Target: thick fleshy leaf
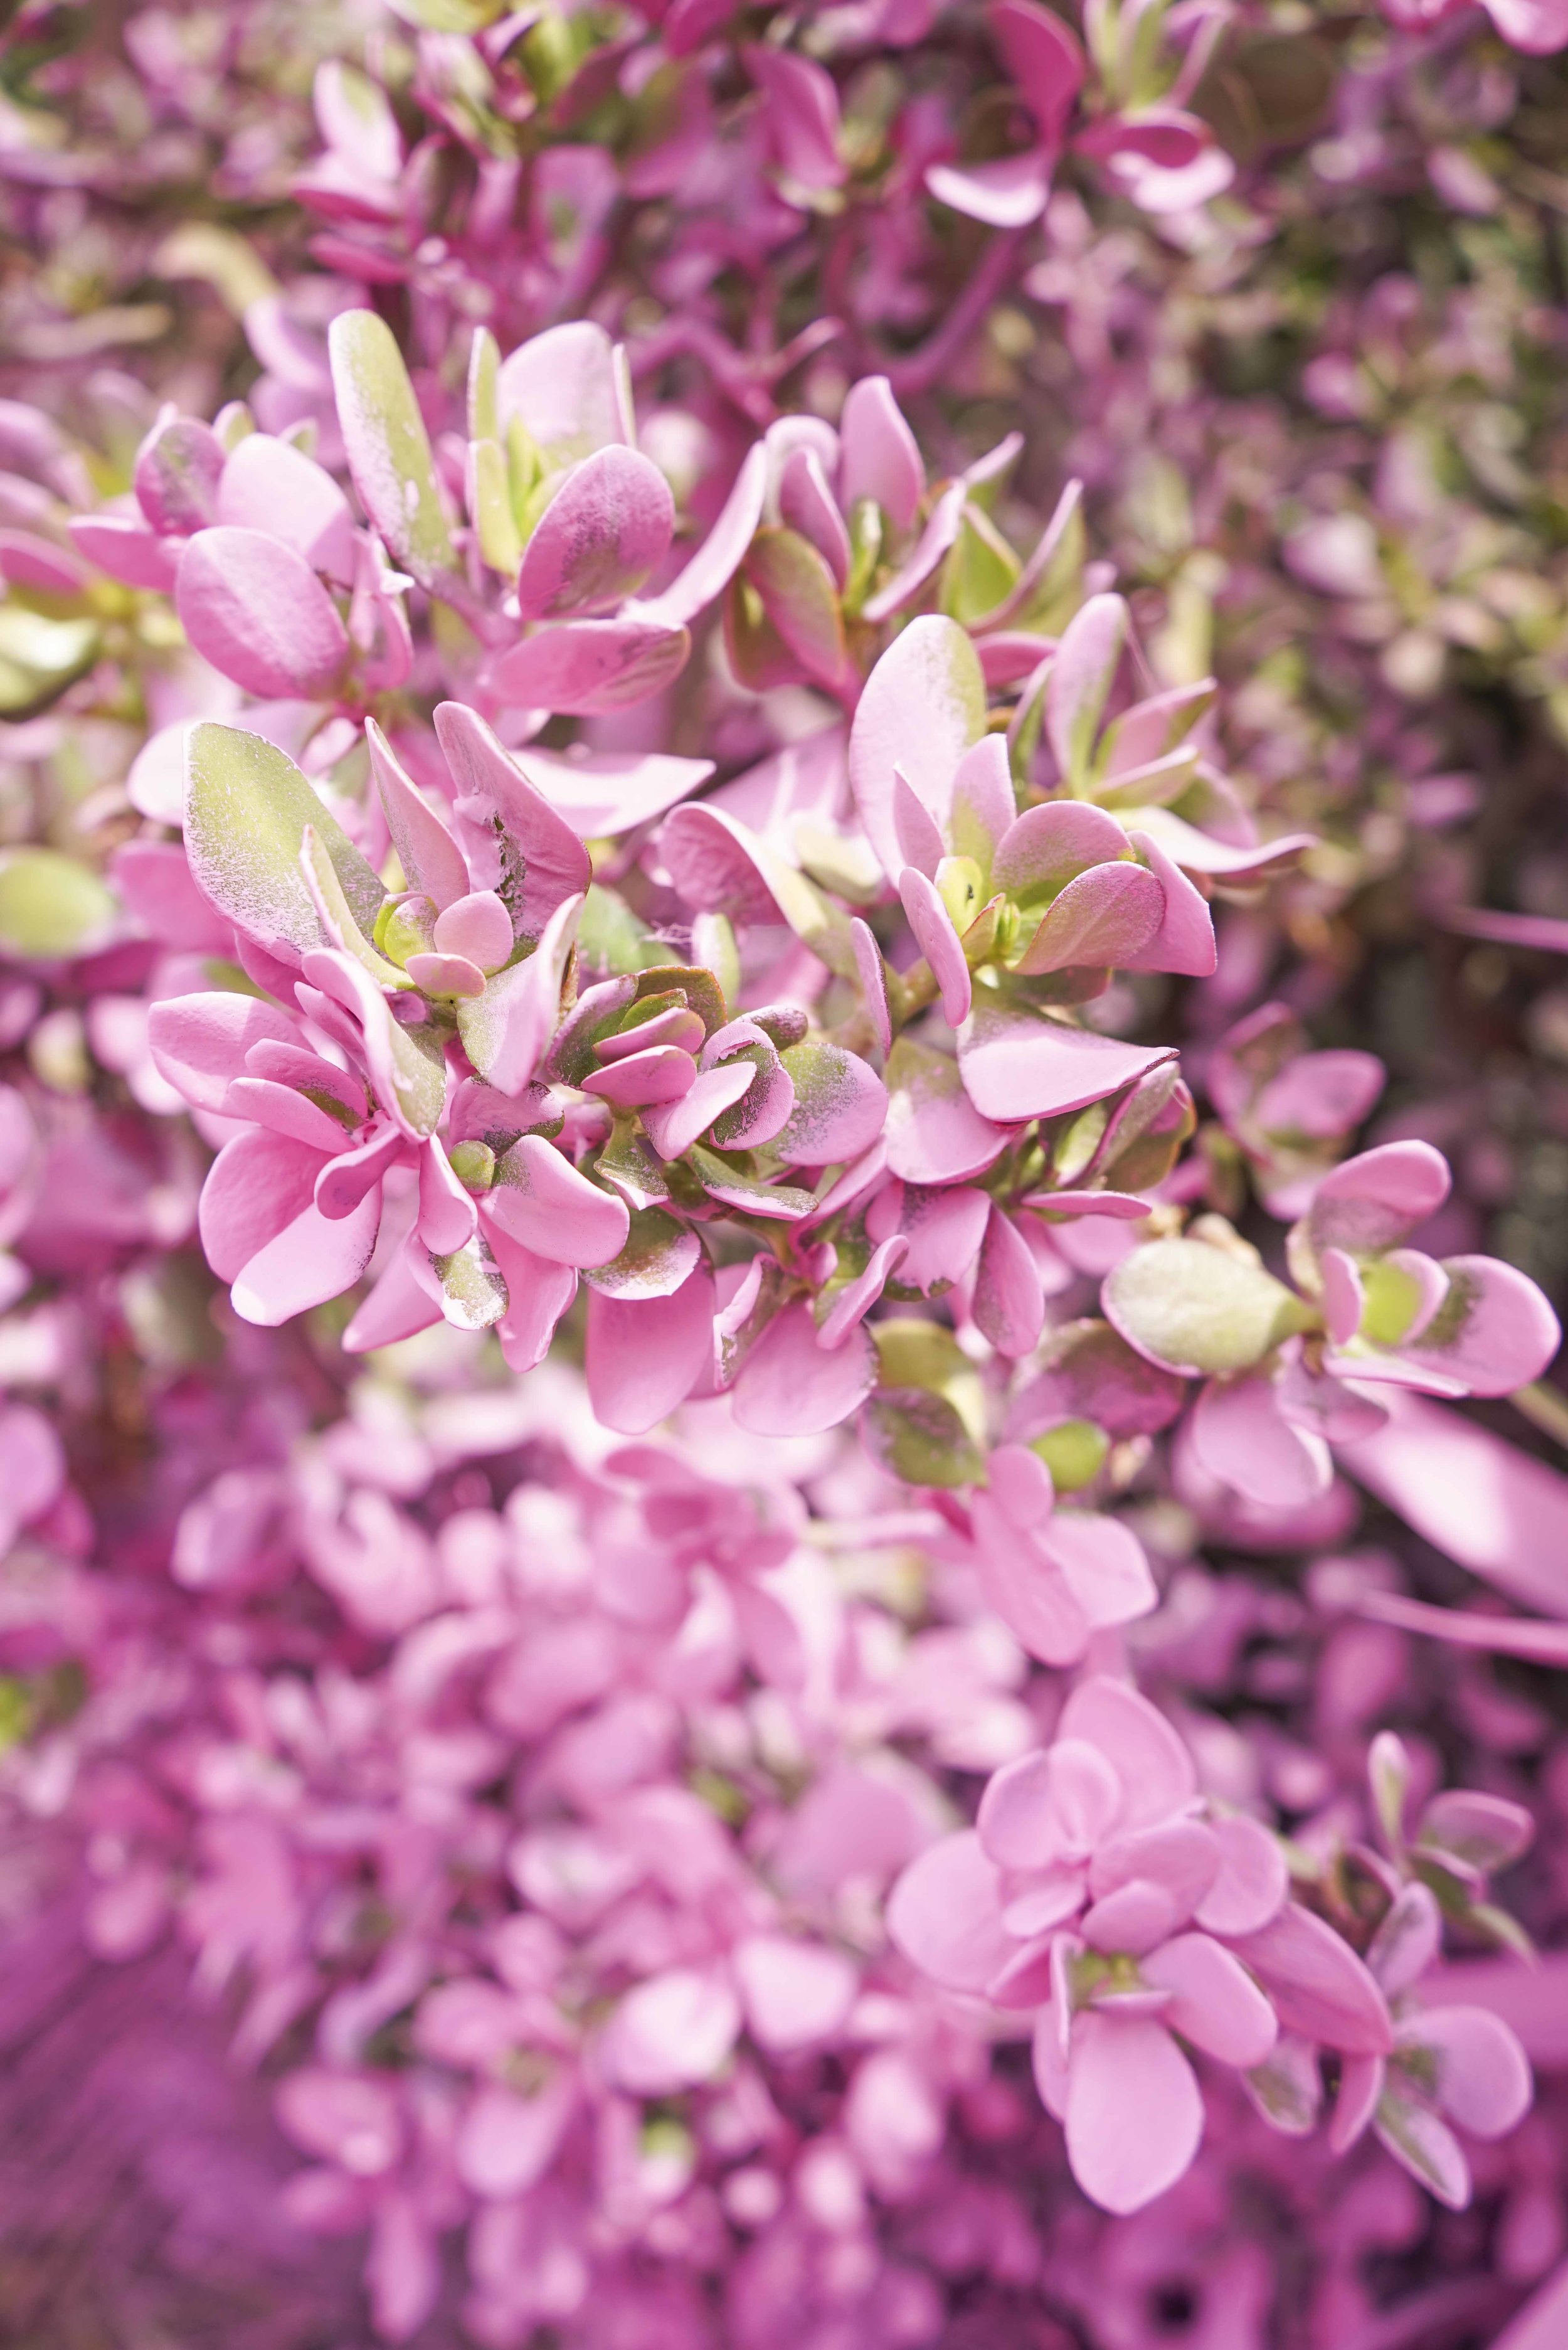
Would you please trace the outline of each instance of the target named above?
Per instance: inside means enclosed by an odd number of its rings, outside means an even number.
[[[1534,1838],[1535,1824],[1531,1813],[1522,1805],[1480,1791],[1452,1789],[1440,1791],[1425,1808],[1415,1839],[1417,1848],[1453,1857],[1487,1876],[1509,1865],[1527,1851]]]
[[[639,1984],[621,2002],[606,2031],[600,2057],[611,2082],[638,2096],[664,2096],[708,2080],[723,2064],[740,2033],[741,2012],[734,1992],[720,1973],[678,1967]]]
[[[276,1007],[249,994],[214,992],[162,1000],[150,1007],[147,1039],[155,1066],[192,1107],[219,1111],[232,1080],[244,1073],[250,1045],[264,1040],[288,1046],[297,1045],[301,1035],[296,1023]]]
[[[457,792],[456,809],[468,855],[471,889],[497,891],[509,909],[518,939],[538,939],[563,901],[588,889],[592,876],[591,861],[577,834],[553,808],[477,712],[463,704],[445,701],[434,711],[434,728]],[[496,843],[496,818],[504,828],[504,842]]]
[[[1314,1249],[1341,1248],[1355,1257],[1398,1246],[1417,1224],[1435,1212],[1448,1196],[1451,1180],[1446,1159],[1429,1144],[1414,1139],[1384,1145],[1352,1158],[1327,1173],[1317,1185],[1307,1223]]]
[[[493,890],[471,891],[441,910],[433,926],[433,947],[441,954],[464,956],[483,972],[498,968],[508,960],[514,946],[514,931],[511,915],[504,900]]]
[[[1006,1214],[993,1204],[981,1253],[972,1309],[977,1325],[1000,1354],[1013,1359],[1030,1352],[1038,1342],[1044,1317],[1044,1298],[1035,1256]]]
[[[519,1095],[532,1079],[559,1024],[561,989],[585,900],[580,896],[567,899],[550,917],[534,954],[493,979],[479,1000],[460,1003],[456,1010],[459,1033],[475,1069],[500,1093]]]
[[[169,593],[175,587],[181,542],[160,539],[141,519],[118,514],[72,517],[67,526],[73,546],[83,557],[115,579],[134,588]]]
[[[498,1164],[496,1183],[485,1198],[489,1218],[533,1254],[577,1268],[606,1265],[618,1256],[629,1237],[629,1213],[623,1200],[584,1176],[563,1153],[538,1135],[524,1134]]]
[[[541,516],[524,551],[516,588],[519,612],[526,619],[554,619],[610,612],[642,586],[668,553],[674,523],[674,503],[666,478],[650,461],[631,449],[612,445],[597,451],[569,473]]]
[[[381,1201],[379,1188],[373,1188],[350,1216],[329,1221],[311,1203],[246,1262],[233,1283],[231,1296],[235,1311],[247,1321],[272,1328],[341,1294],[359,1278],[369,1263],[380,1222]]]
[[[1351,1473],[1442,1553],[1524,1604],[1568,1618],[1568,1478],[1443,1405],[1385,1390],[1389,1415],[1383,1428],[1336,1448]]]
[[[257,530],[221,526],[202,531],[191,541],[181,561],[176,586],[176,607],[190,643],[217,669],[253,694],[274,699],[326,693],[337,679],[349,651],[349,639],[332,599],[305,559],[280,540]]]
[[[583,840],[618,837],[662,815],[705,783],[713,772],[713,762],[651,753],[629,754],[608,753],[563,756],[530,744],[526,754],[528,775],[545,798]]]
[[[808,679],[832,692],[843,686],[846,675],[847,651],[836,588],[827,561],[809,541],[788,528],[763,528],[753,540],[744,559],[743,575],[759,598],[768,620]]]
[[[300,851],[307,826],[330,861],[359,931],[369,938],[385,893],[379,878],[337,824],[292,760],[259,735],[203,721],[191,727],[186,746],[185,845],[192,873],[205,894],[247,938],[290,962],[322,943],[321,923],[300,868]]]
[[[634,1299],[670,1296],[681,1287],[701,1261],[702,1251],[697,1234],[663,1210],[653,1206],[632,1214],[628,1237],[618,1256],[589,1272],[590,1285],[613,1296]]]
[[[943,615],[919,617],[902,630],[874,667],[857,705],[848,743],[848,772],[862,823],[887,875],[895,881],[903,867],[894,817],[894,775],[897,768],[940,829],[948,812],[956,768],[985,728],[985,687],[978,659],[967,632]]]
[[[137,500],[149,522],[160,534],[192,535],[215,520],[218,484],[224,463],[223,446],[210,426],[197,419],[175,415],[166,409],[136,453],[132,480]]]
[[[930,194],[953,209],[994,229],[1017,231],[1042,217],[1052,185],[1052,158],[1048,151],[1041,147],[1015,155],[970,164],[938,162],[929,166],[924,177]]]
[[[585,1075],[580,1081],[585,1091],[622,1107],[652,1107],[677,1102],[691,1090],[699,1074],[689,1049],[655,1045],[613,1060],[606,1066]]]
[[[1280,1911],[1289,1893],[1289,1872],[1280,1841],[1258,1823],[1242,1815],[1214,1821],[1211,1831],[1220,1848],[1220,1869],[1195,1912],[1195,1922],[1210,1933],[1231,1936],[1257,1930]]]
[[[791,450],[781,471],[779,482],[779,509],[784,524],[811,543],[826,562],[835,587],[842,591],[850,572],[851,552],[849,538],[840,510],[830,491],[817,451],[802,444]]]
[[[732,1062],[701,1074],[680,1097],[649,1108],[643,1121],[657,1150],[667,1160],[680,1159],[723,1114],[748,1095],[758,1074],[753,1063]]]
[[[391,1166],[404,1154],[407,1139],[396,1127],[385,1127],[357,1147],[339,1151],[322,1167],[316,1182],[314,1195],[316,1207],[330,1220],[337,1220],[353,1213],[369,1191],[378,1187]]]
[[[862,1439],[873,1458],[890,1474],[913,1486],[952,1489],[975,1482],[983,1473],[982,1456],[961,1416],[946,1396],[918,1387],[893,1385],[879,1388],[868,1398],[861,1420]]]
[[[227,457],[218,486],[214,520],[222,524],[263,532],[289,547],[312,568],[346,586],[355,577],[356,559],[353,517],[346,498],[327,470],[291,443],[262,432],[248,434]]]
[[[1036,1537],[1041,1551],[1057,1571],[1090,1625],[1096,1627],[1128,1623],[1152,1612],[1159,1597],[1143,1547],[1130,1528],[1113,1517],[1060,1509]]]
[[[637,616],[568,621],[541,629],[498,658],[489,674],[490,686],[499,700],[510,705],[573,715],[602,714],[635,706],[660,691],[681,672],[691,651],[691,638],[687,628],[645,607]]]
[[[1338,2157],[1358,2142],[1371,2124],[1386,2081],[1386,2062],[1379,2056],[1342,2057],[1338,2089],[1327,2137],[1328,2150]]]
[[[1445,2114],[1469,2135],[1487,2140],[1501,2138],[1514,2129],[1529,2109],[1533,2091],[1530,2064],[1515,2033],[1502,2019],[1481,2008],[1458,2006],[1428,2010],[1402,2020],[1397,2028],[1396,2064],[1439,2103]]]
[[[495,1328],[507,1367],[519,1375],[536,1367],[548,1351],[557,1325],[576,1298],[579,1276],[574,1269],[537,1256],[520,1246],[486,1216],[485,1228],[492,1253],[507,1287],[506,1308]]]
[[[462,856],[441,817],[432,811],[400,762],[375,719],[366,721],[366,740],[373,774],[393,845],[409,887],[427,894],[440,909],[465,897],[471,886]]]
[[[1302,2039],[1282,2035],[1271,2056],[1244,2077],[1244,2085],[1256,2108],[1270,2126],[1288,2137],[1307,2137],[1316,2126],[1323,2098],[1323,2082],[1316,2048]]]
[[[1435,1896],[1426,1885],[1417,1882],[1406,1885],[1396,1898],[1366,1951],[1367,1963],[1387,1997],[1392,1998],[1411,1988],[1441,1956],[1443,1920]]]
[[[1139,1246],[1111,1272],[1104,1286],[1101,1304],[1107,1317],[1126,1341],[1156,1365],[1195,1377],[1247,1370],[1309,1318],[1295,1295],[1260,1266],[1204,1242],[1173,1237]]]
[[[762,119],[777,163],[785,179],[808,191],[836,188],[847,177],[847,168],[838,150],[839,111],[836,85],[825,67],[799,54],[757,42],[744,45],[740,52],[748,72],[765,101]]]
[[[779,1057],[794,1088],[794,1107],[771,1146],[785,1161],[813,1167],[857,1159],[880,1135],[888,1115],[888,1087],[865,1060],[826,1040],[812,1038],[786,1047]]]
[[[1382,2146],[1432,2195],[1449,2209],[1462,2210],[1468,2207],[1471,2191],[1470,2173],[1463,2152],[1446,2123],[1426,2105],[1401,2095],[1391,2081],[1379,2100],[1373,2126]]]
[[[992,0],[986,13],[991,34],[1021,94],[1035,118],[1044,138],[1053,148],[1060,143],[1075,100],[1085,77],[1086,66],[1082,47],[1067,24],[1054,10],[1033,0]]]
[[[987,1463],[988,1486],[1009,1524],[1025,1533],[1046,1522],[1054,1508],[1054,1486],[1051,1471],[1036,1452],[1020,1445],[1003,1444],[993,1448]]]
[[[1203,2102],[1191,2067],[1163,2024],[1152,2018],[1112,2017],[1089,2012],[1074,2027],[1069,2068],[1065,2126],[1068,2158],[1078,2185],[1101,2208],[1121,2216],[1143,2208],[1183,2176],[1195,2158],[1203,2131]]]
[[[1128,612],[1123,598],[1106,593],[1089,598],[1074,617],[1061,639],[1046,688],[1044,730],[1064,779],[1075,786],[1089,774],[1096,735],[1127,639]]]
[[[968,503],[968,484],[961,479],[949,484],[937,500],[910,555],[863,606],[863,619],[877,626],[916,601],[937,573],[957,540],[963,526]]]
[[[370,309],[350,309],[333,320],[327,335],[336,406],[350,470],[364,509],[394,560],[421,584],[431,588],[454,572],[454,554],[422,415],[396,340],[384,320]]]
[[[1189,1804],[1196,1791],[1196,1773],[1189,1750],[1163,1714],[1127,1683],[1099,1674],[1080,1684],[1069,1696],[1057,1727],[1057,1737],[1084,1741],[1098,1749],[1116,1769],[1124,1791],[1124,1808],[1119,1825],[1128,1830],[1164,1819]]]
[[[885,375],[862,379],[850,389],[840,421],[840,504],[847,513],[862,499],[871,499],[881,507],[897,533],[907,531],[915,520],[925,487],[925,469],[915,438],[899,408]]]
[[[306,982],[351,1014],[358,1031],[356,1048],[363,1054],[379,1103],[412,1140],[421,1140],[437,1128],[444,1107],[448,1075],[441,1032],[429,1024],[409,1026],[393,1020],[384,995],[362,963],[341,952],[317,950],[304,956],[302,966]]]
[[[773,1934],[755,1934],[738,1943],[733,1953],[734,1970],[750,2033],[769,2053],[786,2054],[834,2037],[845,2022],[858,1989],[858,1972],[843,1953],[825,1944]]]
[[[1393,2029],[1384,1995],[1366,1965],[1326,1922],[1292,1902],[1259,1931],[1235,1938],[1231,1947],[1262,1981],[1283,2030],[1353,2054],[1387,2054],[1393,2047]]]
[[[233,1282],[244,1266],[311,1203],[317,1178],[326,1161],[323,1153],[289,1138],[253,1130],[232,1139],[219,1153],[203,1186],[199,1211],[200,1237],[210,1264],[222,1280]]]
[[[1031,975],[1080,966],[1108,969],[1138,953],[1157,933],[1164,918],[1165,896],[1159,882],[1141,866],[1123,860],[1093,866],[1068,882],[1049,908],[1013,969]]]
[[[892,1889],[887,1910],[888,1931],[897,1947],[921,1972],[953,1990],[981,1994],[1012,1956],[1014,1946],[1002,1926],[1000,1875],[973,1831],[965,1831],[931,1845],[908,1866]]]
[[[602,1425],[627,1435],[643,1435],[667,1417],[685,1398],[711,1365],[714,1305],[713,1279],[704,1260],[674,1294],[650,1299],[621,1299],[593,1289],[589,1294],[585,1360],[589,1399]]]
[[[969,1015],[972,998],[972,984],[969,966],[951,918],[933,881],[913,865],[906,867],[899,879],[899,893],[911,931],[939,984],[944,1018],[956,1030]]]
[[[1217,967],[1218,951],[1212,916],[1201,893],[1149,834],[1136,830],[1129,840],[1164,891],[1164,908],[1159,924],[1143,947],[1118,956],[1119,968],[1128,971],[1164,971],[1180,975],[1210,977]]]
[[[822,1345],[808,1305],[802,1303],[786,1307],[777,1315],[746,1355],[732,1388],[732,1408],[736,1424],[756,1435],[773,1437],[812,1435],[839,1425],[863,1404],[877,1375],[875,1351],[865,1331],[857,1326],[833,1348]]]
[[[563,2068],[541,2091],[522,2097],[499,2082],[486,2082],[477,2089],[464,2115],[452,2150],[458,2177],[470,2191],[484,2199],[502,2200],[525,2193],[540,2180],[553,2161],[576,2106],[577,2091],[569,2068]]]
[[[252,1120],[272,1132],[287,1135],[327,1154],[335,1150],[343,1139],[343,1128],[327,1112],[289,1086],[243,1077],[232,1085],[225,1098],[225,1114],[236,1118]]]
[[[994,883],[1026,900],[1035,890],[1059,891],[1078,875],[1097,865],[1126,858],[1128,840],[1118,822],[1091,803],[1064,799],[1050,801],[1025,810],[1010,822],[997,844],[992,869]]]
[[[964,1085],[959,1065],[950,1057],[900,1035],[888,1062],[888,1103],[886,1124],[888,1170],[908,1181],[935,1184],[963,1180],[983,1172],[995,1162],[1010,1138],[1005,1128],[979,1115]]]
[[[1127,827],[1156,838],[1171,860],[1184,870],[1244,884],[1261,879],[1272,870],[1283,868],[1316,844],[1316,835],[1292,834],[1245,848],[1209,835],[1162,806],[1122,809],[1122,817]]]
[[[849,924],[851,948],[858,990],[877,1043],[885,1055],[891,1051],[893,1037],[888,970],[873,932],[863,920],[856,916]]]
[[[1077,1662],[1085,1654],[1094,1627],[1089,1614],[1047,1547],[1048,1523],[1026,1534],[1013,1528],[999,1506],[984,1492],[975,1494],[971,1506],[978,1576],[988,1601],[1028,1653],[1047,1664],[1062,1668]]]
[[[1481,1256],[1446,1259],[1440,1270],[1449,1277],[1446,1295],[1416,1340],[1398,1343],[1402,1359],[1460,1382],[1468,1392],[1485,1397],[1509,1394],[1540,1378],[1555,1357],[1562,1342],[1561,1325],[1543,1294],[1527,1275],[1507,1263]]]
[[[1287,1508],[1305,1505],[1326,1492],[1333,1480],[1332,1458],[1323,1438],[1290,1421],[1281,1411],[1272,1382],[1264,1377],[1244,1376],[1209,1382],[1200,1392],[1189,1430],[1194,1452],[1208,1471],[1234,1491],[1266,1506]]]
[[[1091,1031],[1074,1028],[981,992],[958,1040],[959,1062],[965,1089],[975,1108],[986,1118],[1020,1122],[1034,1117],[1055,1117],[1103,1099],[1175,1056],[1171,1047],[1138,1047]]]
[[[498,421],[503,428],[515,418],[554,470],[576,463],[606,446],[626,442],[624,395],[618,383],[618,359],[609,335],[595,322],[581,319],[552,328],[520,346],[499,367],[496,386]]]
[[[436,1326],[442,1318],[441,1308],[428,1284],[428,1260],[416,1271],[416,1258],[426,1258],[416,1236],[410,1233],[408,1241],[388,1262],[346,1328],[341,1342],[345,1353],[353,1356],[390,1345]]]
[[[897,1270],[909,1245],[902,1234],[896,1234],[878,1244],[862,1273],[838,1288],[824,1293],[829,1307],[818,1328],[818,1344],[827,1349],[840,1347],[882,1294],[888,1281]]]
[[[722,594],[739,567],[763,517],[769,474],[769,452],[764,442],[756,442],[747,453],[725,504],[701,547],[652,608],[664,621],[678,626],[690,623]]]
[[[1205,1934],[1183,1934],[1166,1944],[1145,1959],[1141,1970],[1146,1980],[1175,1992],[1164,2017],[1168,2026],[1206,2054],[1244,2071],[1264,2063],[1278,2038],[1278,2024],[1272,2008],[1239,1960]]]

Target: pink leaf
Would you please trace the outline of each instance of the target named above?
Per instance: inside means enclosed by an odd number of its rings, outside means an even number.
[[[191,643],[213,665],[253,694],[276,698],[325,693],[336,682],[349,653],[348,638],[331,598],[304,558],[280,541],[255,530],[222,526],[201,531],[189,544],[180,562],[175,606]]]
[[[746,1356],[734,1384],[732,1408],[736,1424],[753,1434],[771,1437],[813,1435],[839,1425],[859,1408],[876,1382],[877,1357],[869,1338],[859,1326],[846,1332],[840,1343],[831,1347],[821,1343],[809,1306],[802,1302],[778,1314]]]
[[[226,458],[217,490],[215,518],[218,523],[259,531],[290,547],[310,567],[346,586],[352,583],[357,567],[354,521],[347,500],[327,470],[289,443],[262,432],[248,434]]]
[[[1203,2106],[1192,2069],[1162,2023],[1150,2018],[1115,2018],[1090,2012],[1075,2023],[1069,2064],[1065,2126],[1068,2157],[1075,2179],[1090,2198],[1106,2210],[1123,2216],[1144,2207],[1182,2178],[1196,2156],[1203,2130]]]
[[[489,682],[497,698],[506,704],[566,714],[600,715],[638,705],[671,684],[686,664],[691,644],[687,628],[649,607],[638,617],[569,621],[545,629],[501,655],[491,669]]]
[[[967,1097],[983,1118],[1021,1122],[1030,1118],[1057,1116],[1102,1099],[1175,1056],[1171,1047],[1138,1047],[995,1002],[979,1003],[959,1037],[959,1063]]]
[[[594,453],[567,474],[535,526],[524,552],[516,589],[519,610],[524,619],[559,619],[612,611],[646,581],[669,552],[675,510],[668,483],[655,465],[633,450],[611,445]]]
[[[592,1290],[588,1302],[586,1367],[589,1395],[596,1415],[604,1425],[626,1435],[643,1435],[675,1409],[708,1368],[711,1360],[714,1304],[712,1275],[704,1261],[672,1295],[649,1300],[623,1300]]]

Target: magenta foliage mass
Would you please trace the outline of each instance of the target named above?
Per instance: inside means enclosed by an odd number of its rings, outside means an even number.
[[[1564,194],[1568,13],[1556,0],[1303,9],[1269,0],[840,0],[815,8],[406,0],[92,9],[26,0],[0,30],[0,217],[22,262],[0,288],[0,2334],[76,2344],[410,2342],[431,2350],[1546,2349],[1568,2324],[1568,1474],[1557,1312],[1568,1268]]]

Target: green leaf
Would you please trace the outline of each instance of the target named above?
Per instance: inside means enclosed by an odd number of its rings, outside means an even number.
[[[119,913],[118,901],[96,872],[61,853],[42,847],[23,847],[0,858],[0,950],[18,959],[47,961],[68,959],[93,950],[106,941]]]
[[[337,877],[356,925],[365,937],[373,936],[378,911],[386,893],[379,878],[327,811],[304,775],[286,754],[257,734],[202,721],[189,729],[186,755],[185,846],[193,876],[205,895],[244,933],[270,949],[285,941],[302,954],[323,944],[321,923],[299,865],[305,833],[311,827]]]
[[[498,441],[487,439],[472,441],[469,450],[469,504],[481,555],[487,567],[505,576],[514,575],[520,563],[524,544],[514,515],[505,455]]]
[[[619,1112],[615,1117],[610,1137],[598,1153],[593,1170],[609,1186],[620,1193],[634,1212],[670,1198],[670,1190],[665,1169],[634,1112]]]
[[[1221,1375],[1249,1369],[1290,1335],[1312,1326],[1313,1314],[1290,1290],[1262,1268],[1205,1242],[1173,1237],[1137,1247],[1108,1275],[1101,1296],[1105,1311],[1120,1334],[1150,1361],[1190,1376]]]
[[[684,1282],[697,1264],[702,1248],[696,1233],[657,1205],[632,1213],[628,1239],[619,1254],[608,1263],[586,1272],[587,1283],[610,1295],[643,1300],[671,1295]]]
[[[52,619],[13,600],[0,607],[0,719],[17,723],[43,711],[92,667],[101,640],[97,622],[85,618]]]
[[[308,889],[316,899],[318,915],[338,934],[343,947],[359,962],[381,988],[409,990],[412,984],[404,972],[379,952],[360,931],[336,869],[313,825],[306,825],[300,855]]]
[[[444,1318],[457,1327],[472,1330],[484,1329],[502,1319],[507,1309],[509,1291],[490,1248],[478,1233],[463,1248],[450,1254],[431,1259],[444,1291]]]
[[[685,1159],[709,1197],[743,1212],[776,1221],[797,1221],[810,1211],[815,1203],[815,1193],[796,1187],[767,1183],[699,1143],[691,1145]]]
[[[984,1440],[984,1392],[976,1369],[950,1330],[937,1323],[915,1316],[884,1320],[870,1326],[878,1355],[880,1387],[888,1389],[918,1388],[940,1396],[952,1409],[977,1446]]]
[[[976,1482],[983,1474],[983,1461],[959,1414],[943,1396],[917,1388],[877,1389],[862,1409],[861,1428],[867,1449],[882,1467],[912,1486],[951,1488]]]
[[[701,1018],[707,1036],[711,1036],[725,1024],[728,1015],[724,999],[711,972],[698,966],[663,964],[645,966],[639,976],[635,1000],[639,1003],[652,996],[674,992],[683,996],[689,1008]]]
[[[761,529],[753,541],[744,561],[745,577],[756,591],[773,629],[809,678],[833,691],[844,680],[847,656],[842,613],[832,574],[823,556],[807,539],[786,527]]]
[[[357,308],[338,315],[329,328],[329,348],[335,396],[352,477],[370,519],[396,561],[428,588],[455,571],[455,557],[426,430],[409,374],[389,328],[374,311]]]
[[[577,937],[578,951],[584,963],[592,971],[628,975],[658,967],[668,951],[616,890],[596,882],[589,887]]]
[[[977,621],[1002,603],[1013,588],[1020,573],[1019,560],[988,516],[972,504],[966,507],[958,536],[943,564],[940,597],[941,608],[963,625]]]
[[[501,434],[499,402],[500,350],[494,336],[485,326],[476,327],[471,346],[467,381],[467,429],[470,439],[498,442]]]

